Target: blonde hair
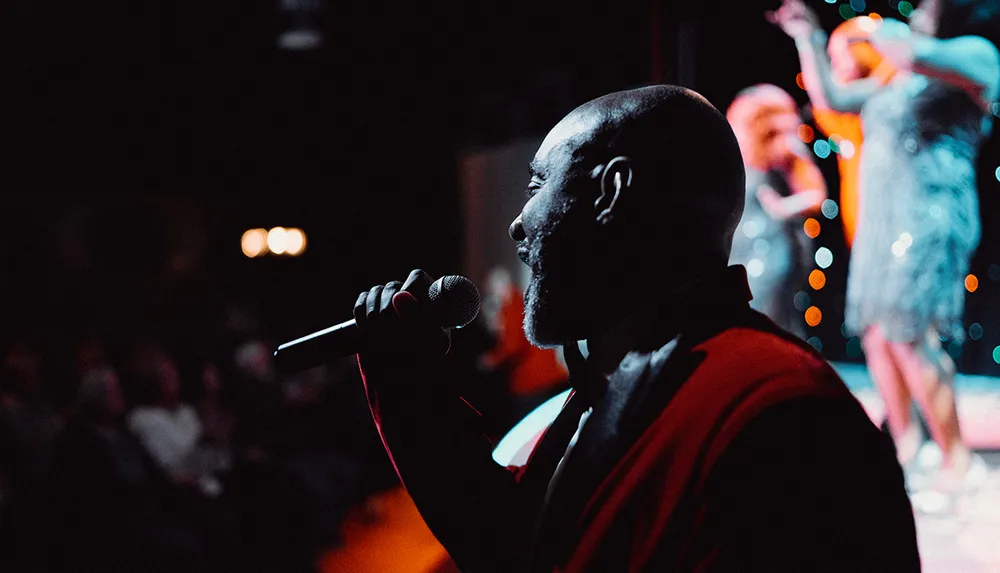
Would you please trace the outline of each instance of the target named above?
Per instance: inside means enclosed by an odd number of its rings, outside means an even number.
[[[776,129],[773,120],[777,116],[789,114],[798,115],[798,106],[795,100],[784,90],[772,84],[757,84],[739,92],[727,110],[726,116],[737,138],[745,165],[763,169],[767,168],[771,162],[769,154],[770,143],[776,138],[788,134]]]

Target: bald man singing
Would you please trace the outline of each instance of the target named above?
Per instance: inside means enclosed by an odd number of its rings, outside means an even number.
[[[367,345],[359,360],[376,425],[400,477],[426,521],[461,570],[476,573],[513,572],[908,572],[920,569],[912,511],[892,447],[820,354],[748,307],[751,298],[743,266],[728,266],[731,243],[744,203],[744,169],[738,145],[726,119],[704,97],[681,87],[659,85],[606,95],[572,110],[544,139],[531,164],[526,203],[508,231],[532,276],[525,294],[524,331],[535,346],[565,348],[573,391],[522,467],[501,467],[490,457],[493,444],[482,432],[480,415],[464,400],[447,355],[449,333],[428,320],[425,303],[431,279],[423,270],[361,293],[353,311]]]

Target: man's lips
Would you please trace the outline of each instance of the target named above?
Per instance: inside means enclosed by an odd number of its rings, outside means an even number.
[[[529,249],[521,247],[517,249],[517,254],[520,260],[527,265],[531,266],[529,255]]]

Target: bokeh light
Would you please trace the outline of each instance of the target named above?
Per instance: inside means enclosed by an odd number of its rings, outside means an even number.
[[[822,247],[815,252],[815,261],[818,266],[823,269],[829,268],[833,262],[833,254],[827,247]]]
[[[995,171],[995,176],[998,181],[1000,181],[1000,167],[999,165]]]
[[[909,17],[912,13],[914,9],[913,5],[909,1],[903,0],[898,2],[897,9],[901,15],[905,17]]]
[[[281,227],[273,227],[267,234],[267,245],[271,252],[279,255],[285,253],[288,246],[288,234],[285,228]]]
[[[267,253],[267,231],[263,229],[250,229],[243,233],[241,240],[241,246],[243,254],[249,258],[254,258]]]
[[[815,290],[821,290],[826,284],[826,276],[824,272],[818,269],[814,269],[810,274],[808,280],[811,287]]]
[[[977,278],[975,274],[969,274],[965,279],[964,283],[967,291],[971,293],[975,292],[978,288],[979,284],[978,276]]]
[[[830,146],[832,152],[836,153],[840,153],[840,145],[844,140],[843,136],[836,134],[831,134],[827,140]]]
[[[837,217],[839,213],[839,207],[835,200],[827,199],[823,201],[821,207],[821,211],[824,216],[828,219],[833,219]]]
[[[828,158],[831,152],[831,147],[828,141],[823,139],[819,139],[814,142],[813,148],[814,152],[819,158],[823,159]]]
[[[820,338],[813,336],[815,337],[810,337],[807,341],[810,345],[814,347],[818,352],[822,352],[823,346],[822,342]]]
[[[822,312],[819,308],[815,306],[810,306],[805,312],[805,320],[807,324],[811,327],[815,327],[819,325],[822,321]]]
[[[969,335],[972,340],[977,341],[981,340],[984,334],[984,329],[980,323],[976,322],[969,326]]]
[[[856,151],[854,144],[850,141],[845,139],[839,143],[839,149],[838,153],[845,159],[849,159],[853,157]]]
[[[849,4],[851,8],[857,12],[864,12],[867,8],[865,0],[850,0]]]
[[[857,13],[850,4],[843,4],[838,9],[839,13],[844,20],[849,20],[855,17]]]
[[[804,81],[804,77],[802,73],[801,72],[797,74],[796,75],[796,83],[799,88],[805,90],[806,86]]]
[[[805,234],[809,237],[813,239],[817,238],[820,234],[821,230],[821,226],[818,220],[814,218],[810,217],[804,222],[803,227]]]
[[[798,135],[801,140],[805,143],[812,143],[815,137],[815,133],[812,127],[805,124],[803,124],[798,127]],[[1000,179],[1000,168],[998,168],[998,179]]]
[[[870,12],[867,16],[873,20],[877,22],[881,21],[883,17],[879,14],[875,12]]]
[[[994,263],[989,266],[988,273],[989,278],[994,281],[1000,281],[1000,265]]]
[[[799,312],[803,312],[811,305],[811,299],[807,292],[799,291],[795,296],[793,300],[794,305]]]
[[[760,277],[763,273],[765,269],[764,263],[760,259],[754,258],[749,261],[746,266],[747,272],[749,276],[755,278]]]
[[[992,353],[994,361],[998,364],[1000,364],[1000,346],[998,346],[993,349],[993,353]]]
[[[306,237],[304,233],[301,229],[293,228],[287,230],[286,237],[286,254],[294,256],[299,255],[305,250],[306,242]]]

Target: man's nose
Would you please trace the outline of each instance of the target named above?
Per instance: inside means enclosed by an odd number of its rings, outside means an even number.
[[[521,217],[519,214],[513,221],[509,227],[508,232],[509,236],[515,241],[523,241],[526,237],[523,229]]]

